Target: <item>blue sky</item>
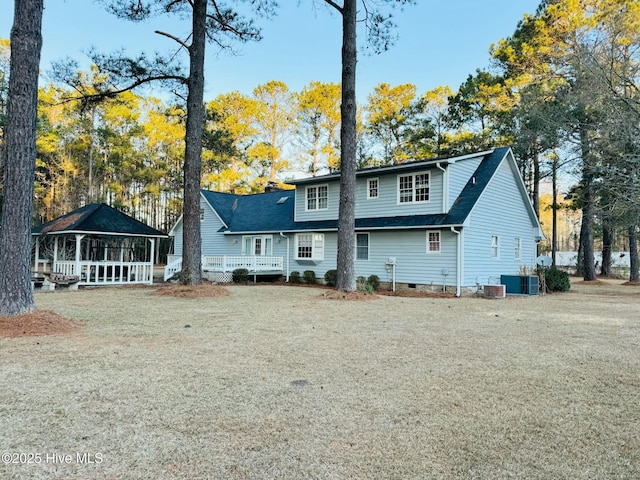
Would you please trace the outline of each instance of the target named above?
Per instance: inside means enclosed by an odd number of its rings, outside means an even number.
[[[357,74],[357,95],[362,100],[381,82],[393,84],[414,83],[420,94],[441,85],[448,85],[454,90],[478,68],[487,68],[490,60],[488,51],[491,44],[511,34],[524,14],[534,12],[540,0],[418,0],[416,4],[394,13],[399,39],[390,50],[379,55],[366,55],[360,52]],[[237,45],[237,55],[217,51],[208,44],[205,99],[211,99],[219,94],[237,90],[248,95],[258,85],[271,80],[283,80],[291,90],[298,91],[311,81],[340,82],[341,19],[319,0],[280,0],[281,7],[276,18],[259,22],[263,29],[263,40],[257,43]],[[133,55],[142,51],[172,52],[176,44],[171,40],[153,33],[157,29],[180,35],[188,28],[167,17],[139,24],[118,20],[90,0],[45,0],[43,27],[44,40],[41,68],[45,73],[53,60],[71,57],[80,61],[84,69],[88,65],[85,53],[92,46],[104,52],[122,48]],[[9,38],[13,14],[13,0],[1,0],[8,5],[0,19],[0,37]]]

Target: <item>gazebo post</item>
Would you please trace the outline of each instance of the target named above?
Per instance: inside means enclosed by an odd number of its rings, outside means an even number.
[[[34,260],[33,271],[37,273],[38,272],[39,262],[39,254],[40,238],[36,236],[35,247]]]
[[[81,266],[80,267],[81,255],[81,241],[84,237],[85,235],[80,234],[76,234],[75,237],[76,242],[75,257],[75,261],[74,272],[73,274],[81,276],[81,270],[80,272]]]
[[[53,260],[53,264],[51,267],[53,272],[57,271],[57,267],[58,253],[58,243],[59,237],[58,235],[54,235],[54,249]]]
[[[155,238],[149,238],[149,239],[151,246],[151,254],[149,258],[150,266],[150,279],[149,284],[153,283],[154,266],[155,250]]]

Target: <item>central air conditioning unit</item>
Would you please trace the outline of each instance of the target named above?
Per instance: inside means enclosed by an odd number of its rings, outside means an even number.
[[[500,280],[501,284],[505,285],[506,290],[506,294],[533,295],[539,295],[539,277],[535,275],[501,275]]]

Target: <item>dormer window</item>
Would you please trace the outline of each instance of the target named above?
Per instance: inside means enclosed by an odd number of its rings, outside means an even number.
[[[379,182],[378,178],[371,178],[367,180],[367,199],[377,199],[379,196]]]
[[[326,210],[328,207],[328,185],[320,185],[316,186],[306,186],[306,211],[321,210]]]
[[[430,176],[429,172],[401,175],[398,176],[398,204],[415,203],[424,203],[429,201],[429,193]]]

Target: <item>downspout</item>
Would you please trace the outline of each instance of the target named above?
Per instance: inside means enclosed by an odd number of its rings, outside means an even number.
[[[290,246],[290,240],[289,236],[285,235],[281,232],[280,231],[279,235],[284,238],[286,238],[287,246],[286,268],[286,280],[287,284],[289,281],[290,271],[290,250],[289,252]]]
[[[462,256],[463,252],[462,245],[462,230],[456,231],[454,226],[450,227],[451,231],[457,235],[457,244],[456,277],[456,297],[461,297],[462,270],[463,266]]]
[[[448,181],[448,170],[442,167],[440,162],[436,162],[436,167],[443,172],[443,183],[442,206],[442,213],[447,213],[448,209],[449,182]]]

